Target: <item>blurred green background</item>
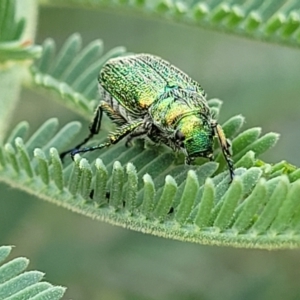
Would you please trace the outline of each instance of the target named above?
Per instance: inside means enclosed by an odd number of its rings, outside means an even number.
[[[131,299],[231,299],[300,299],[300,288],[299,283],[300,263],[298,250],[274,252],[213,247],[184,243],[145,235],[95,221],[41,201],[1,184],[0,189],[0,244],[11,244],[17,246],[12,256],[22,255],[31,258],[30,269],[37,269],[46,272],[46,280],[68,287],[65,299],[106,299],[110,300]],[[300,63],[300,50],[249,40],[225,34],[167,22],[138,15],[109,11],[94,11],[75,9],[45,7],[40,10],[37,43],[41,43],[46,37],[53,37],[60,46],[71,33],[78,32],[82,35],[84,45],[97,38],[103,39],[106,50],[123,44],[130,52],[145,52],[159,55],[179,67],[201,83],[210,98],[219,98],[224,101],[220,123],[235,114],[243,114],[246,118],[245,128],[261,126],[264,132],[273,131],[281,133],[279,144],[262,158],[269,162],[275,162],[285,159],[299,167]],[[11,127],[23,119],[30,122],[32,132],[50,117],[58,117],[61,125],[71,120],[81,120],[86,127],[88,122],[48,98],[32,91],[24,90]]]

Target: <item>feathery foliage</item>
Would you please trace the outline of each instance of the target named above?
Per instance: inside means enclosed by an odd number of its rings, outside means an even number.
[[[20,123],[12,132],[4,146],[0,148],[0,179],[8,183],[39,197],[85,215],[128,228],[170,238],[208,244],[229,245],[239,247],[265,248],[270,249],[300,246],[298,196],[300,189],[299,170],[284,162],[274,165],[265,164],[255,158],[255,152],[261,153],[273,146],[279,135],[270,133],[260,137],[260,129],[254,128],[239,132],[244,119],[240,116],[234,116],[224,124],[224,130],[233,141],[235,151],[233,157],[238,167],[233,182],[229,184],[228,171],[223,166],[221,171],[216,162],[209,162],[196,166],[185,166],[175,154],[161,147],[154,147],[140,141],[134,147],[126,148],[123,143],[104,150],[100,153],[92,153],[84,158],[77,155],[74,162],[69,161],[62,164],[57,149],[62,150],[70,139],[77,133],[80,126],[77,122],[69,123],[57,133],[58,123],[56,119],[47,120],[28,140],[24,139],[29,128],[27,123]],[[221,102],[214,99],[208,102],[214,104]]]
[[[52,300],[61,299],[65,291],[65,288],[60,286],[54,286],[47,282],[41,282],[45,274],[39,271],[25,271],[29,263],[28,259],[23,257],[19,257],[4,263],[4,262],[12,250],[12,246],[0,246],[0,298],[7,300],[25,300],[29,299],[38,300],[50,299]]]
[[[79,6],[80,7],[102,8],[102,7],[130,12],[134,11],[139,12],[156,17],[161,17],[175,21],[236,34],[260,40],[279,43],[298,47],[300,43],[300,3],[296,0],[249,1],[233,0],[218,0],[214,1],[192,0],[185,1],[181,0],[121,0],[117,1],[97,0],[64,0],[65,5]],[[42,3],[49,4],[61,4],[59,0],[43,0]]]
[[[62,163],[58,154],[67,148],[79,132],[81,125],[77,122],[70,123],[58,131],[58,121],[54,119],[47,120],[30,138],[26,138],[29,127],[28,122],[22,122],[14,129],[0,148],[0,180],[41,198],[85,215],[124,227],[165,237],[198,243],[269,249],[298,247],[300,243],[299,218],[297,196],[300,187],[299,170],[285,162],[271,165],[258,160],[258,156],[274,146],[279,136],[273,132],[261,135],[261,128],[251,128],[241,132],[244,120],[240,114],[232,117],[222,125],[227,137],[232,140],[233,156],[237,175],[231,184],[221,151],[216,147],[216,162],[207,162],[199,158],[195,166],[184,166],[183,157],[160,146],[155,146],[139,141],[132,147],[126,149],[122,143],[101,151],[87,154],[83,159],[77,155],[74,162],[68,161]],[[89,118],[96,104],[97,73],[108,58],[126,54],[123,47],[115,48],[103,55],[103,44],[98,39],[81,50],[81,37],[77,34],[71,35],[56,55],[54,40],[49,39],[44,42],[41,58],[31,67],[32,80],[39,88],[50,91],[59,96],[58,100]],[[219,99],[210,99],[208,103],[217,119],[222,103]]]
[[[16,8],[15,4],[15,0],[2,0],[0,3],[0,63],[9,60],[11,61],[16,60],[21,60],[30,59],[38,57],[41,51],[41,47],[36,45],[32,45],[32,41],[28,40],[23,40],[22,36],[26,23],[25,18],[17,19],[15,10]]]
[[[214,163],[199,158],[194,166],[185,166],[181,155],[174,153],[162,146],[154,146],[138,139],[132,147],[126,148],[123,143],[82,156],[76,155],[73,163],[68,157],[63,163],[58,155],[73,144],[81,128],[80,122],[72,122],[60,128],[57,119],[48,119],[29,137],[29,123],[25,121],[18,124],[10,133],[6,134],[7,125],[12,111],[16,106],[21,85],[25,80],[35,88],[56,95],[55,99],[80,114],[90,119],[98,100],[97,91],[97,75],[102,65],[110,58],[127,54],[123,47],[115,48],[104,54],[102,41],[97,40],[82,48],[81,36],[73,33],[58,52],[53,39],[47,39],[42,46],[34,45],[35,28],[28,29],[29,23],[35,24],[37,2],[24,0],[0,0],[0,88],[1,92],[0,111],[0,181],[37,197],[86,216],[130,229],[166,238],[203,244],[262,249],[300,248],[300,170],[284,161],[274,164],[269,164],[259,160],[259,156],[275,145],[279,136],[275,133],[261,134],[261,128],[250,128],[243,131],[244,117],[240,115],[233,116],[222,125],[225,133],[232,142],[236,176],[231,184],[225,161],[216,141]],[[297,0],[251,1],[229,0],[225,1],[141,0],[64,0],[64,5],[111,9],[134,12],[234,34],[260,40],[298,47],[300,43],[300,4]],[[11,251],[11,247],[0,247],[0,299],[60,299],[66,289],[41,281],[44,274],[37,271],[25,271],[29,261],[22,257],[3,263]],[[208,103],[217,119],[222,103],[219,99],[210,99]],[[39,0],[44,5],[61,5],[63,1],[53,0]],[[23,15],[15,9],[19,3],[26,3]],[[98,143],[106,136],[104,132],[90,143]]]
[[[69,37],[56,56],[55,49],[55,42],[51,39],[47,39],[43,44],[43,50],[40,59],[33,65],[32,69],[34,83],[42,88],[52,90],[60,96],[60,100],[66,105],[89,118],[91,115],[96,104],[95,98],[97,94],[97,79],[99,71],[104,63],[109,59],[118,56],[123,55],[125,51],[124,47],[117,47],[104,54],[103,45],[102,40],[95,40],[83,49],[81,49],[82,40],[80,34],[74,34]]]

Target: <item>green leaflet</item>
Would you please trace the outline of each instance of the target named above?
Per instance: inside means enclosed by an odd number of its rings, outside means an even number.
[[[36,299],[34,300],[51,299],[56,300],[61,299],[65,291],[65,287],[55,286],[51,285],[50,283],[41,281],[45,275],[41,272],[37,271],[25,271],[29,263],[29,260],[23,257],[19,257],[9,261],[3,263],[3,260],[8,257],[12,249],[12,246],[2,246],[0,249],[0,285],[1,283],[0,292],[0,299],[16,299],[14,300],[22,299]]]
[[[25,41],[23,36],[27,20],[24,18],[16,19],[16,11],[15,0],[1,0],[0,5],[0,64],[6,61],[17,61],[36,58],[40,55],[41,51],[41,47],[36,45],[32,45],[32,42],[29,40]]]

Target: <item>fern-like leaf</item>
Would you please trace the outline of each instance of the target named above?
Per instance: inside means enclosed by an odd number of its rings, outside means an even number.
[[[49,283],[40,281],[43,279],[44,273],[37,271],[25,271],[29,263],[28,259],[21,257],[16,258],[5,263],[2,262],[7,258],[11,251],[12,247],[8,246],[1,246],[0,251],[0,299],[11,300],[25,300],[30,299],[39,300],[48,299],[55,300],[61,299],[65,291],[65,288],[58,286],[54,286]]]
[[[143,12],[148,15],[158,16],[168,19],[204,27],[232,33],[261,40],[296,46],[300,46],[300,2],[296,0],[252,1],[230,0],[202,1],[204,0],[189,1],[177,0],[140,0],[126,1],[88,0],[84,1],[78,0],[66,0],[65,2],[73,6],[76,5],[83,7],[91,6],[94,8],[108,7],[112,9],[134,11],[138,13]],[[55,3],[60,4],[60,0],[42,1],[51,4]]]
[[[53,91],[60,96],[59,100],[63,102],[67,106],[73,109],[85,116],[90,118],[96,105],[97,91],[97,78],[102,65],[109,59],[113,57],[123,55],[125,51],[124,47],[119,47],[112,49],[103,55],[103,45],[101,40],[96,40],[92,42],[83,49],[81,49],[81,36],[78,34],[72,34],[66,41],[56,56],[55,49],[55,42],[51,39],[47,39],[43,44],[43,49],[41,57],[32,68],[33,80],[37,86]]]
[[[22,40],[22,36],[25,28],[26,22],[24,18],[18,19],[16,17],[16,13],[15,0],[0,0],[0,62],[8,60],[22,60],[35,58],[39,56],[41,52],[41,47],[39,46],[32,45],[32,42],[28,40]]]
[[[162,147],[152,146],[139,141],[132,147],[128,148],[122,143],[115,145],[110,148],[86,154],[84,159],[77,154],[73,163],[69,158],[63,165],[59,157],[59,151],[63,150],[81,127],[77,122],[69,123],[57,133],[57,120],[51,119],[47,121],[26,141],[22,138],[26,136],[28,124],[23,122],[18,125],[7,139],[7,143],[0,147],[0,180],[26,191],[40,198],[57,204],[87,216],[131,229],[163,237],[205,244],[230,245],[230,246],[272,249],[300,247],[300,221],[298,196],[300,192],[300,171],[284,161],[271,166],[256,159],[256,153],[261,153],[272,147],[278,138],[277,134],[269,133],[261,137],[260,128],[252,128],[240,133],[244,117],[234,116],[224,124],[225,131],[232,140],[235,149],[233,160],[240,166],[235,170],[236,176],[230,185],[227,167],[222,165],[221,157],[219,168],[217,162],[208,162],[193,166],[185,166],[180,156]],[[213,107],[221,101],[214,99],[207,102]],[[49,147],[54,144],[58,149]]]

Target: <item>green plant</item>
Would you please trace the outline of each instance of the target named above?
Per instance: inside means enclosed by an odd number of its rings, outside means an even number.
[[[33,44],[37,3],[30,1],[16,1],[16,7],[26,6],[22,17],[16,17],[14,1],[1,0],[0,5],[0,79],[1,97],[0,118],[1,122],[0,179],[12,186],[39,197],[90,217],[128,228],[164,237],[205,244],[268,249],[292,248],[300,246],[299,228],[300,220],[298,196],[300,192],[300,170],[284,161],[274,164],[269,164],[257,158],[276,143],[278,135],[272,132],[261,136],[261,128],[252,128],[241,131],[245,119],[239,115],[233,117],[223,124],[224,131],[232,141],[237,177],[229,186],[227,172],[220,152],[215,161],[191,167],[184,166],[180,157],[162,147],[153,147],[138,141],[134,147],[125,150],[124,144],[117,145],[98,153],[89,154],[86,158],[77,158],[75,162],[67,161],[62,165],[58,154],[72,144],[81,127],[79,122],[71,122],[58,131],[58,120],[48,119],[30,138],[26,138],[29,128],[28,122],[21,122],[8,136],[6,123],[12,118],[12,110],[18,103],[20,87],[25,83],[35,89],[49,91],[57,100],[90,120],[96,103],[97,75],[102,64],[109,58],[125,54],[126,50],[121,47],[112,49],[104,54],[102,42],[97,40],[81,49],[81,37],[77,34],[70,36],[56,55],[55,42],[49,38],[40,46]],[[110,9],[124,8],[129,11],[143,12],[155,16],[161,16],[175,21],[229,32],[257,39],[298,47],[300,42],[298,3],[290,1],[288,5],[280,6],[281,1],[274,1],[268,6],[255,4],[247,6],[239,5],[238,1],[221,2],[211,7],[203,1],[196,2],[170,1],[85,1],[67,0],[65,4]],[[210,99],[209,104],[217,116],[222,103],[219,99]],[[106,196],[106,190],[110,191],[109,203]],[[89,198],[91,190],[94,190],[93,199]],[[39,1],[48,6],[50,1]],[[51,1],[51,4],[59,4],[61,1]]]
[[[61,287],[56,287],[46,282],[40,282],[44,275],[42,272],[36,271],[31,271],[23,272],[27,267],[29,262],[27,258],[21,257],[15,258],[2,265],[3,261],[7,258],[13,248],[9,246],[2,246],[0,249],[0,263],[2,264],[0,268],[0,273],[1,281],[0,294],[2,299],[33,299],[37,300],[48,299],[61,299],[62,295],[64,294],[65,288]]]

